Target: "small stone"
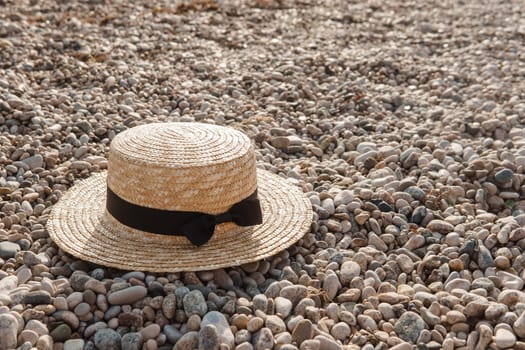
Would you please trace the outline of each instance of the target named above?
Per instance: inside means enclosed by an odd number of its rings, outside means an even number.
[[[211,324],[208,324],[202,328],[199,333],[199,350],[218,350],[220,345],[219,335],[217,330],[215,326]]]
[[[220,287],[224,289],[229,290],[234,287],[234,283],[232,279],[228,273],[223,269],[218,269],[214,271],[214,282]]]
[[[494,321],[498,319],[501,316],[508,312],[508,308],[506,305],[498,303],[492,303],[484,310],[484,314],[486,319],[490,321]]]
[[[96,347],[100,350],[121,350],[121,335],[112,329],[108,328],[104,328],[97,331],[94,336],[93,340]]]
[[[52,300],[50,295],[47,291],[39,290],[40,291],[35,291],[27,293],[24,297],[23,299],[23,303],[26,304],[36,305],[47,304],[51,304]]]
[[[187,332],[178,340],[173,349],[174,350],[193,350],[199,347],[199,333],[197,332]]]
[[[498,347],[502,349],[507,348],[511,348],[515,345],[516,341],[517,340],[515,335],[506,327],[500,327],[496,329],[496,330],[494,338],[494,341]]]
[[[23,342],[29,342],[34,346],[39,338],[39,336],[36,332],[31,330],[26,329],[21,332],[20,337]]]
[[[328,299],[332,300],[336,297],[338,290],[341,288],[341,284],[337,275],[336,274],[332,272],[331,274],[327,274],[323,282],[323,288],[326,292],[328,295]]]
[[[162,304],[162,311],[164,315],[167,319],[171,319],[174,317],[176,309],[176,298],[175,294],[169,294],[164,297]]]
[[[82,302],[83,303],[79,303],[74,309],[74,313],[78,316],[81,317],[87,314],[91,311],[91,307],[88,303]]]
[[[2,350],[13,349],[17,347],[17,343],[18,323],[17,319],[13,315],[6,313],[2,313],[4,314],[0,314],[0,349]]]
[[[160,333],[161,330],[159,325],[157,324],[151,324],[141,329],[139,333],[141,334],[144,341],[148,341],[147,340],[156,338]]]
[[[123,335],[121,340],[121,344],[122,350],[141,350],[142,348],[143,342],[143,338],[141,334],[142,333],[135,332],[131,332]]]
[[[478,342],[475,348],[478,349],[487,349],[487,345],[493,340],[493,333],[491,327],[485,324],[481,324],[479,327],[479,337]]]
[[[343,346],[339,344],[335,341],[323,335],[319,335],[314,338],[320,342],[320,349],[325,350],[343,350]]]
[[[168,324],[164,326],[163,331],[167,338],[170,343],[175,344],[181,338],[183,334],[176,328],[173,326]]]
[[[267,297],[263,294],[258,294],[254,296],[252,300],[252,303],[254,310],[259,310],[265,313],[267,312],[268,302],[268,301]]]
[[[13,258],[21,249],[19,245],[15,243],[7,241],[3,241],[1,242],[0,243],[0,258],[5,259]]]
[[[335,339],[343,341],[350,336],[351,332],[350,326],[347,323],[343,322],[339,322],[334,325],[330,331],[330,333]]]
[[[90,280],[91,278],[92,277],[83,274],[77,273],[73,273],[69,279],[71,286],[75,291],[83,292],[84,291],[86,282]]]
[[[422,330],[428,328],[422,318],[417,314],[413,312],[409,311],[403,314],[396,322],[394,326],[395,331],[400,338],[410,343],[415,344]]]
[[[279,317],[274,315],[271,315],[266,318],[265,324],[266,328],[270,329],[270,330],[274,335],[285,331],[286,330],[286,326],[283,320]]]
[[[63,342],[69,339],[70,339],[72,332],[70,327],[66,324],[61,324],[51,331],[50,335],[56,343],[57,342]]]
[[[409,301],[410,299],[408,296],[402,295],[395,292],[387,292],[385,293],[381,293],[377,295],[377,297],[380,302],[384,302],[390,304],[404,303]]]
[[[359,264],[353,261],[345,261],[341,266],[340,273],[340,277],[341,283],[345,288],[351,280],[355,277],[359,276],[361,272],[361,268]]]
[[[351,191],[349,190],[341,190],[334,198],[334,206],[337,207],[342,204],[345,205],[349,204],[353,199],[353,195]]]
[[[358,315],[357,317],[357,321],[360,327],[365,330],[372,332],[376,331],[378,328],[376,321],[371,317],[367,315]]]
[[[479,267],[484,270],[485,269],[494,265],[494,260],[489,249],[482,244],[480,244],[479,249],[477,262]]]
[[[289,138],[284,136],[276,136],[278,137],[273,137],[270,142],[271,145],[276,148],[281,149],[285,149],[289,146],[290,142]]]
[[[402,342],[388,349],[393,350],[411,350],[412,348],[412,347],[409,343],[403,342]],[[438,349],[442,348],[441,347],[441,344],[440,343]]]
[[[82,339],[71,339],[64,342],[64,346],[63,350],[83,350],[85,343],[86,342]]]
[[[513,171],[507,168],[505,168],[499,171],[494,175],[494,179],[499,183],[504,183],[512,179],[513,175]]]
[[[291,301],[287,299],[281,297],[277,297],[274,299],[275,305],[275,309],[276,313],[282,317],[283,319],[289,316],[292,310],[293,306]]]
[[[456,310],[449,310],[446,315],[446,319],[449,324],[453,324],[461,322],[466,322],[466,316],[462,313]]]
[[[32,276],[32,272],[31,271],[27,266],[23,266],[18,270],[17,274],[16,274],[20,284],[23,284],[30,280]]]
[[[184,296],[183,300],[183,304],[184,310],[188,318],[191,314],[196,314],[202,317],[206,314],[207,310],[207,305],[203,295],[199,290],[192,290]]]
[[[18,284],[18,280],[17,276],[11,275],[0,279],[0,292],[5,292],[7,293],[16,288]]]
[[[186,325],[188,326],[186,327],[188,331],[199,331],[200,329],[201,318],[199,315],[195,314],[192,314],[188,319]]]
[[[415,199],[423,203],[426,195],[424,191],[418,187],[414,186],[410,186],[404,190],[406,192],[412,196]]]
[[[290,286],[287,286],[281,289],[279,296],[280,296],[287,299],[291,301],[293,305],[296,305],[299,301],[307,296],[307,289],[305,286],[301,285],[294,285]]]
[[[143,299],[147,294],[147,288],[143,286],[138,285],[119,290],[108,295],[108,302],[113,305],[117,305],[132,304],[137,301]]]
[[[107,291],[105,285],[101,281],[94,279],[89,279],[85,284],[85,289],[87,289],[99,294],[106,294]]]
[[[247,330],[253,333],[254,333],[260,330],[264,324],[264,320],[262,318],[258,317],[252,317],[248,322],[247,326]]]
[[[444,234],[448,234],[454,230],[454,226],[451,224],[443,220],[432,220],[426,225],[427,229]]]
[[[42,335],[38,340],[36,346],[38,350],[53,350],[53,344],[54,346],[53,338],[49,335]]]
[[[254,344],[255,350],[261,350],[272,349],[274,345],[274,339],[271,330],[267,328],[262,328],[260,331],[255,334],[254,335],[253,340],[254,338]]]
[[[401,254],[396,257],[396,261],[399,266],[403,272],[409,274],[413,271],[414,267],[414,264],[411,258],[404,254]]]
[[[49,334],[48,328],[41,321],[32,319],[34,320],[29,320],[26,324],[25,329],[31,330],[36,332],[39,336],[42,335]]]
[[[219,336],[219,342],[222,344],[226,344],[232,348],[233,348],[235,343],[234,336],[230,328],[228,321],[225,316],[221,313],[216,311],[209,311],[203,318],[200,326],[202,331],[207,325],[212,325],[216,330]],[[204,336],[201,333],[200,337]]]
[[[525,312],[522,312],[520,316],[518,318],[513,324],[513,329],[515,333],[518,337],[523,338],[525,337]]]
[[[313,326],[311,321],[307,319],[305,319],[298,322],[292,332],[292,340],[300,346],[305,340],[310,339],[313,337],[314,331]]]
[[[462,289],[467,291],[470,290],[471,282],[465,279],[460,278],[456,278],[447,282],[444,286],[444,290],[449,292],[454,289]]]
[[[300,346],[300,350],[320,350],[321,348],[321,344],[319,340],[315,339],[307,339],[309,340],[305,340]]]
[[[39,154],[26,158],[23,160],[21,161],[24,163],[32,170],[36,168],[40,168],[43,167],[44,161],[43,157]]]
[[[235,348],[235,350],[252,350],[254,349],[252,344],[246,341],[239,343]]]
[[[72,169],[81,171],[89,168],[91,165],[89,162],[80,160],[76,160],[71,163],[70,168]]]

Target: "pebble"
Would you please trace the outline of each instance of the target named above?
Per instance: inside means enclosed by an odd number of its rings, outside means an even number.
[[[23,299],[23,303],[26,304],[36,305],[47,304],[51,304],[52,300],[51,295],[46,291],[36,291],[32,292],[26,293]]]
[[[208,324],[202,328],[199,333],[199,349],[207,350],[211,350],[218,349],[220,346],[219,334],[216,327],[210,324]]]
[[[54,343],[53,338],[49,335],[43,335],[39,337],[39,338],[36,345],[36,348],[40,350],[53,350],[53,347]]]
[[[273,334],[277,334],[285,331],[286,330],[286,326],[284,322],[280,317],[273,315],[268,315],[265,322],[265,327],[270,330]]]
[[[339,344],[326,336],[322,335],[317,335],[314,339],[318,340],[320,344],[320,349],[327,350],[343,350],[343,346]]]
[[[280,297],[276,297],[274,300],[275,304],[275,310],[278,315],[282,318],[284,319],[289,316],[292,310],[293,306],[292,302],[289,300],[285,298]]]
[[[403,314],[396,322],[394,326],[395,331],[400,338],[410,343],[415,344],[422,330],[427,328],[426,324],[420,316],[414,312],[408,311]]]
[[[316,339],[308,339],[303,342],[300,347],[301,350],[320,350],[321,348],[321,344],[320,340]]]
[[[173,348],[173,350],[193,350],[199,347],[199,333],[197,332],[187,332],[179,339]]]
[[[69,339],[64,342],[64,350],[83,350],[85,343],[86,342],[82,339]]]
[[[139,285],[135,285],[137,286],[132,286],[109,294],[107,300],[112,305],[117,305],[132,304],[137,301],[143,299],[147,294],[147,288]]]
[[[347,323],[343,322],[339,322],[334,325],[330,331],[330,333],[335,339],[343,341],[349,337],[351,333],[351,331],[350,327]]]
[[[513,331],[514,329],[516,335],[521,338],[525,337],[525,314],[523,311],[521,314],[516,320],[513,324]]]
[[[26,323],[25,328],[26,330],[30,330],[35,332],[40,336],[49,334],[48,328],[41,321],[33,319],[31,319]]]
[[[272,349],[274,345],[274,339],[271,330],[267,328],[262,328],[259,332],[255,333],[253,339],[254,339],[254,343],[253,343],[255,350],[259,350]]]
[[[186,294],[183,299],[183,304],[185,313],[187,317],[191,316],[192,314],[196,314],[202,317],[206,314],[207,310],[207,305],[203,295],[199,290],[193,290]]]
[[[523,74],[516,38],[525,34],[518,7],[502,2],[448,9],[422,2],[419,13],[432,13],[435,20],[413,18],[412,8],[395,1],[387,6],[356,1],[349,16],[346,2],[334,2],[329,6],[295,3],[293,10],[266,11],[281,8],[281,1],[255,1],[254,6],[235,7],[229,2],[154,8],[139,0],[130,7],[119,3],[104,4],[106,16],[92,23],[97,14],[87,2],[74,9],[59,1],[50,10],[38,0],[28,4],[13,2],[3,9],[0,25],[0,50],[6,58],[0,74],[0,319],[15,317],[15,349],[98,349],[102,332],[114,332],[123,338],[107,348],[175,349],[214,348],[347,349],[407,349],[416,345],[430,349],[525,348],[524,284],[525,166],[525,106],[518,92]],[[131,126],[160,121],[213,123],[243,130],[252,139],[257,166],[292,181],[313,203],[313,220],[305,235],[283,251],[248,264],[199,272],[161,272],[121,271],[81,261],[59,249],[46,228],[51,209],[74,183],[108,168],[108,150],[114,137]],[[204,321],[211,312],[223,314],[221,321]],[[454,36],[448,35],[445,24],[458,23]],[[353,49],[344,49],[350,25]],[[477,40],[480,32],[491,36],[490,42]],[[413,50],[402,49],[412,37],[422,39],[409,44]],[[482,21],[491,13],[489,28]],[[219,339],[227,333],[229,346]],[[226,17],[235,15],[235,27]],[[304,31],[304,23],[317,30]],[[0,335],[0,346],[8,340]]]
[[[494,341],[499,348],[512,348],[515,344],[517,340],[517,339],[508,325],[502,325],[498,328],[496,328],[496,331],[494,337]]]
[[[144,341],[155,338],[160,334],[161,329],[159,325],[157,324],[151,324],[141,329],[139,333],[140,333]]]
[[[102,350],[121,350],[121,338],[120,334],[113,330],[108,328],[104,328],[97,331],[94,336],[93,340],[95,345],[97,349]]]
[[[311,321],[307,319],[306,319],[299,321],[294,328],[292,332],[292,340],[299,345],[300,345],[305,341],[309,339],[312,339],[314,332],[313,325]]]
[[[23,342],[27,342],[31,343],[31,345],[35,346],[39,338],[39,335],[35,332],[34,331],[25,329],[20,333],[20,337]]]
[[[216,331],[218,335],[218,339],[221,344],[226,344],[232,348],[234,347],[234,336],[230,328],[228,321],[225,316],[221,313],[216,311],[209,311],[203,318],[200,326],[201,330],[208,326],[213,326]],[[201,339],[202,339],[204,332],[199,334]]]
[[[63,342],[70,338],[72,333],[71,327],[66,324],[61,324],[51,331],[50,335],[53,339],[54,341],[59,342]]]
[[[17,347],[17,343],[18,325],[17,319],[12,315],[7,313],[2,313],[4,314],[0,314],[0,349],[13,349]]]
[[[355,277],[359,276],[361,272],[361,267],[356,262],[352,261],[346,261],[341,265],[340,276],[340,280],[342,285],[345,286]]]
[[[144,340],[141,334],[142,333],[135,332],[131,332],[123,335],[121,339],[121,344],[122,350],[141,350]]]
[[[294,285],[290,286],[287,286],[281,289],[279,296],[280,296],[291,301],[293,305],[295,305],[301,300],[306,297],[307,293],[307,289],[305,286],[299,285]]]
[[[18,244],[7,241],[2,241],[4,242],[0,242],[0,258],[5,259],[13,258],[21,249],[19,245]]]

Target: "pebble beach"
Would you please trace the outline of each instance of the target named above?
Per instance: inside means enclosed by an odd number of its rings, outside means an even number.
[[[137,1],[74,0],[0,0],[0,350],[140,350],[268,350],[424,350],[525,349],[525,9],[523,1],[446,0],[442,1],[237,0]],[[245,265],[211,271],[168,273],[117,270],[82,261],[59,250],[45,227],[51,209],[75,183],[107,168],[107,150],[114,136],[130,127],[155,122],[200,122],[228,126],[245,132],[254,142],[258,166],[279,175],[301,188],[312,204],[314,216],[310,231],[293,246],[270,258]]]

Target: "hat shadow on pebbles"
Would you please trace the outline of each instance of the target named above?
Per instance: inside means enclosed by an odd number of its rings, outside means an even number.
[[[313,215],[310,202],[299,188],[281,177],[256,167],[254,150],[249,138],[238,130],[209,124],[193,123],[155,123],[135,127],[119,134],[112,141],[108,157],[108,170],[94,175],[72,186],[52,209],[47,225],[51,237],[61,249],[81,259],[102,265],[121,269],[157,272],[199,271],[239,265],[260,260],[273,255],[295,243],[309,230]],[[199,220],[215,220],[210,232],[211,238],[201,245],[194,245],[191,233],[169,232],[149,232],[139,228],[143,221],[153,221],[149,209],[169,215],[173,212],[200,215]],[[256,195],[263,222],[254,225],[217,219]],[[115,193],[119,205],[128,203],[145,216],[137,215],[131,218],[123,217],[106,204],[108,192]],[[252,216],[253,201],[241,216]],[[138,218],[138,226],[132,227]],[[146,227],[153,222],[145,222]],[[202,233],[193,231],[197,236]]]

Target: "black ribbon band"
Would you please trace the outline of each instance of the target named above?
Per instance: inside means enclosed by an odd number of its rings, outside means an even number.
[[[250,226],[262,223],[262,213],[257,195],[257,190],[248,197],[235,204],[227,211],[217,215],[213,215],[199,212],[177,211],[164,210],[140,206],[129,202],[120,197],[107,186],[107,196],[106,209],[112,216],[124,225],[140,230],[152,233],[168,235],[181,235],[186,237],[195,245],[199,246],[207,242],[213,234],[216,225],[225,222],[233,222],[240,226]]]

